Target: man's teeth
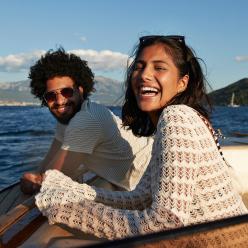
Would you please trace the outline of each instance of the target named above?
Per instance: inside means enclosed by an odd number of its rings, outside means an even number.
[[[158,92],[159,91],[155,88],[151,87],[141,87],[141,93],[144,94],[157,94]]]

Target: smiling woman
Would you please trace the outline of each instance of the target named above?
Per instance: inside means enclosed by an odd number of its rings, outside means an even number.
[[[200,65],[197,58],[194,54],[194,51],[185,45],[184,36],[145,36],[140,38],[140,44],[134,51],[135,58],[128,69],[126,85],[126,99],[122,111],[123,122],[125,126],[130,126],[136,135],[148,136],[154,133],[159,116],[164,107],[172,104],[185,104],[195,109],[208,119],[208,109],[204,107],[203,102],[208,104],[210,111],[211,107],[205,88],[205,79]],[[149,87],[149,93],[153,88],[153,95],[148,94],[147,87]]]
[[[132,88],[136,98],[139,109],[144,112],[149,112],[150,118],[155,126],[157,122],[159,117],[159,113],[158,111],[162,108],[175,96],[186,89],[188,83],[189,75],[184,75],[181,79],[178,70],[173,61],[170,55],[164,52],[164,45],[160,44],[156,44],[149,47],[144,48],[144,49],[135,63],[135,67],[132,76]]]
[[[185,43],[182,36],[150,36],[141,38],[135,53],[135,58],[128,70],[126,83],[127,87],[122,113],[124,126],[128,127],[138,136],[149,136],[154,135],[154,141],[150,163],[136,188],[130,192],[116,191],[112,192],[85,184],[80,184],[56,170],[50,170],[45,173],[40,192],[36,197],[36,204],[43,214],[48,217],[50,223],[63,223],[87,233],[103,238],[114,239],[160,231],[246,214],[248,212],[237,190],[234,186],[230,169],[219,149],[216,134],[209,121],[206,105],[208,100],[205,88],[205,80],[198,60],[191,49]]]

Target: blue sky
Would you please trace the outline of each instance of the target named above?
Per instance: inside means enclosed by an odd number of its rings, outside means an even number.
[[[207,68],[207,78],[214,89],[221,88],[240,79],[248,76],[248,1],[244,0],[191,0],[179,1],[155,0],[151,1],[143,0],[46,0],[39,1],[30,0],[0,0],[0,82],[18,81],[27,79],[29,67],[46,51],[50,49],[55,49],[59,46],[63,46],[68,51],[73,51],[88,61],[96,76],[104,76],[123,81],[125,68],[128,56],[140,36],[154,34],[179,34],[185,36],[187,44],[194,48],[198,56],[205,61]]]

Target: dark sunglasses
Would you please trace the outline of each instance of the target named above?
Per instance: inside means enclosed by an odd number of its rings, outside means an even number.
[[[144,43],[150,41],[156,40],[159,39],[163,40],[163,39],[167,40],[168,39],[175,40],[183,43],[184,45],[185,43],[185,38],[184,36],[176,35],[166,35],[168,36],[160,35],[150,35],[146,36],[143,36],[139,38],[140,43]]]
[[[57,94],[61,94],[63,97],[67,99],[73,97],[75,90],[74,88],[66,87],[65,88],[57,89],[52,91],[46,92],[43,96],[44,100],[48,103],[49,103],[53,102],[57,100]]]

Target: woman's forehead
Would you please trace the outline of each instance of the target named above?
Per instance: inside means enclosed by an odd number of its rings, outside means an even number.
[[[136,61],[145,61],[150,60],[159,62],[160,61],[164,61],[164,62],[172,60],[173,62],[173,57],[171,53],[171,50],[165,44],[159,43],[157,44],[155,44],[144,47],[140,52],[136,59]]]

